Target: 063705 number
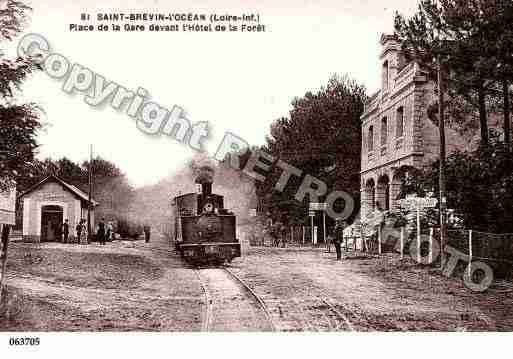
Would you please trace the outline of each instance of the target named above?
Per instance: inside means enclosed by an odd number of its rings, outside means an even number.
[[[9,345],[14,346],[36,346],[40,345],[40,338],[38,337],[33,338],[29,337],[11,337],[9,340]]]

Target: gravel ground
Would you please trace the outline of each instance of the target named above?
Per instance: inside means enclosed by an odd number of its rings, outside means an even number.
[[[268,331],[271,329],[265,314],[252,296],[247,293],[245,288],[226,271],[220,268],[205,268],[198,271],[199,276],[208,292],[209,299],[212,300],[212,313],[207,330],[212,331],[220,331],[224,332],[231,331],[241,332],[258,331]]]
[[[186,268],[178,256],[165,250],[165,243],[161,240],[154,243],[116,241],[105,246],[94,244],[89,246],[54,244],[48,243],[36,247],[32,244],[13,243],[10,247],[7,274],[9,312],[0,319],[0,330],[9,331],[73,331],[134,330],[183,331],[199,330],[201,326],[201,312],[204,300],[200,284],[191,269]]]
[[[372,259],[350,253],[342,262],[335,261],[335,253],[328,253],[322,249],[302,249],[248,248],[244,258],[233,263],[232,270],[245,280],[266,303],[278,328],[287,331],[323,331],[327,330],[390,331],[513,331],[513,295],[511,291],[498,292],[474,293],[464,287],[460,279],[443,277],[436,271],[414,265],[413,262],[401,261],[395,254]]]
[[[464,287],[460,278],[444,278],[436,271],[421,267],[392,255],[370,258],[350,254],[341,262],[335,261],[335,254],[321,249],[301,249],[251,248],[244,245],[243,257],[232,262],[231,270],[245,281],[267,305],[276,329],[284,331],[513,331],[513,293],[509,290],[474,293]],[[10,248],[7,272],[8,305],[0,305],[0,331],[199,331],[202,327],[205,299],[200,280],[194,270],[183,263],[176,254],[166,249],[167,245],[161,237],[151,243],[119,241],[103,246],[95,244],[88,246],[53,244],[44,244],[38,247],[31,244],[13,243]],[[221,305],[214,305],[214,330],[260,330],[247,325],[257,313],[251,305],[241,299],[237,287],[223,288],[228,282],[215,271],[204,273],[204,279]]]

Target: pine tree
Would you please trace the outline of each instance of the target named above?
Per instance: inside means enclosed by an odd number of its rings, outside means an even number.
[[[363,87],[347,76],[340,77],[334,76],[329,80],[328,84],[315,93],[309,92],[293,101],[289,117],[276,120],[272,125],[264,151],[302,171],[303,176],[308,174],[324,182],[328,188],[328,193],[335,190],[347,192],[355,198],[355,203],[359,203],[361,150],[361,129],[360,118],[367,98]],[[301,223],[305,218],[308,197],[303,204],[295,201],[295,194],[303,178],[292,176],[284,192],[278,192],[273,189],[283,171],[276,167],[263,183],[257,183],[257,191],[259,198],[264,200],[275,220],[280,220],[288,224]]]
[[[435,59],[441,59],[444,67],[444,72],[447,83],[447,94],[454,98],[463,98],[478,110],[482,145],[486,146],[489,142],[488,119],[489,105],[498,96],[504,96],[503,104],[505,116],[506,141],[509,141],[509,101],[508,91],[513,69],[511,53],[513,26],[513,2],[501,0],[421,0],[417,14],[409,19],[397,14],[395,21],[396,32],[408,54],[424,65],[431,73],[433,80],[437,64]],[[497,91],[498,83],[502,91]]]
[[[36,137],[41,125],[38,119],[38,107],[33,104],[21,104],[16,101],[21,90],[20,86],[29,74],[40,68],[32,59],[19,57],[11,60],[1,55],[0,60],[0,94],[1,98],[0,105],[0,190],[4,190],[30,169],[34,158],[34,153],[37,147]],[[23,28],[27,22],[27,13],[32,9],[20,1],[6,0],[0,10],[0,40],[11,41]]]

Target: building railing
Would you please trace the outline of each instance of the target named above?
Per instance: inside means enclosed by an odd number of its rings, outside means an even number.
[[[397,149],[401,149],[403,147],[404,143],[404,136],[402,136],[400,137],[395,140],[395,148]]]
[[[408,64],[399,71],[395,78],[395,86],[405,79],[408,78],[409,75],[413,74],[414,67],[415,67],[413,62]]]

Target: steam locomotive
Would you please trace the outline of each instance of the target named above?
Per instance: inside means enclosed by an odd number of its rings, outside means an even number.
[[[217,265],[231,261],[235,258],[241,256],[241,249],[240,244],[236,237],[236,215],[224,208],[224,196],[212,194],[212,179],[209,175],[196,178],[196,183],[201,185],[201,192],[181,195],[174,198],[172,204],[174,221],[174,240],[177,249],[185,260],[194,264],[212,264]]]

